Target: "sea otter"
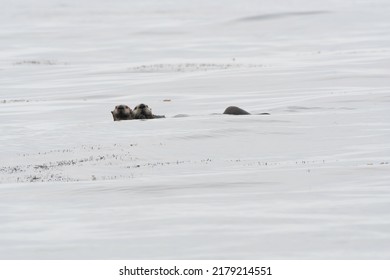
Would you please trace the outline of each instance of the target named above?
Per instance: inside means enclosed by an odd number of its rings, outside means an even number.
[[[127,120],[129,120],[134,119],[134,115],[132,110],[126,105],[117,105],[113,111],[111,111],[114,121]]]
[[[150,119],[161,118],[165,118],[165,116],[161,115],[154,115],[152,112],[151,108],[147,107],[149,106],[142,103],[141,103],[134,108],[133,113],[134,119]]]

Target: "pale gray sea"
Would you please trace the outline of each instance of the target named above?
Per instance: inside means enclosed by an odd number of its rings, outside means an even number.
[[[383,0],[366,1],[300,0],[181,1],[177,0],[120,1],[86,0],[2,0],[0,14],[0,259],[390,259],[390,2]],[[142,102],[148,104],[155,114],[165,115],[166,119],[113,122],[110,111],[120,103],[133,107]],[[246,116],[228,116],[220,114],[229,105],[239,106],[254,114]],[[188,117],[175,118],[180,113]]]

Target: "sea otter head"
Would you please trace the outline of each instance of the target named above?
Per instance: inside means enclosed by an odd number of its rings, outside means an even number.
[[[134,117],[136,119],[152,119],[153,117],[152,110],[146,105],[141,103],[135,107],[133,111]]]
[[[130,120],[134,118],[133,113],[133,111],[126,105],[117,105],[113,111],[111,111],[114,121],[126,120]]]

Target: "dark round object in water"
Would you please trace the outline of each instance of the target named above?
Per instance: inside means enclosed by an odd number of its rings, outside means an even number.
[[[238,107],[234,106],[230,106],[228,107],[227,107],[223,113],[223,114],[236,115],[250,115],[250,113]]]

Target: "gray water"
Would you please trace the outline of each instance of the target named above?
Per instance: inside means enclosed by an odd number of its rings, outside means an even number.
[[[390,127],[389,122],[390,74],[390,5],[385,1],[211,1],[38,1],[3,1],[0,13],[0,230],[0,259],[389,259],[390,219]],[[117,104],[127,104],[132,107],[142,102],[148,104],[155,114],[165,114],[167,119],[113,122],[110,112]],[[240,106],[254,115],[244,116],[228,116],[219,114],[229,105]],[[184,113],[187,117],[173,118]],[[265,112],[271,115],[255,115]]]

